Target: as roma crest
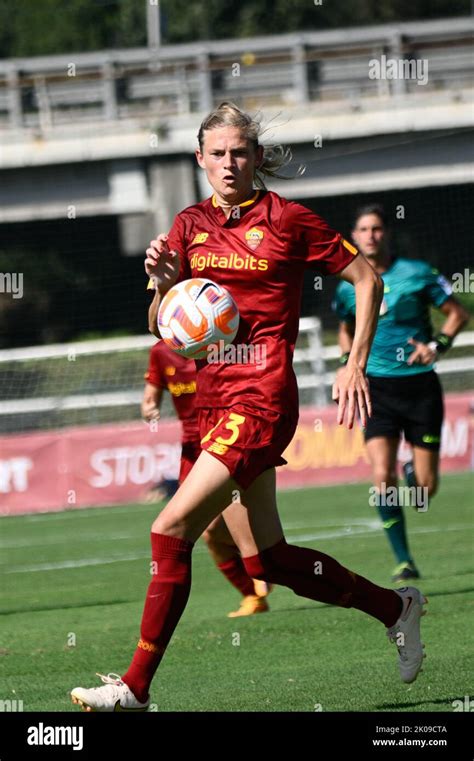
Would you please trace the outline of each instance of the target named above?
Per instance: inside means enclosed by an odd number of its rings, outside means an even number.
[[[245,232],[245,237],[247,246],[253,250],[257,249],[263,239],[264,235],[263,231],[255,227],[254,227]]]

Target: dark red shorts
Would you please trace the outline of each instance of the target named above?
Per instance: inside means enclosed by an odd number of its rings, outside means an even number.
[[[181,484],[187,476],[201,453],[201,445],[199,439],[191,441],[183,442],[182,445],[179,478],[179,483]]]
[[[264,471],[275,466],[287,464],[281,455],[288,446],[294,435],[297,423],[297,416],[291,416],[243,404],[237,404],[230,408],[204,408],[199,410],[199,427],[202,438],[201,443],[202,450],[207,451],[226,465],[233,479],[245,490]]]

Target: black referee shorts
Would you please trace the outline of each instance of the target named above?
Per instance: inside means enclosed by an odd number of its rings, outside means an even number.
[[[399,438],[402,430],[407,441],[412,445],[436,451],[440,449],[442,423],[444,415],[443,393],[438,377],[434,371],[428,371],[411,376],[401,377],[386,377],[368,376],[372,403],[372,415],[369,419],[364,434],[366,441],[375,437]]]

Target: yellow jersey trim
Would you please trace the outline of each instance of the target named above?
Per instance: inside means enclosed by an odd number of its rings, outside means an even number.
[[[343,245],[353,256],[354,256],[358,254],[358,250],[352,245],[344,238],[343,237],[341,241]]]
[[[257,189],[254,196],[250,199],[240,204],[239,204],[235,206],[241,207],[245,207],[250,205],[254,203],[258,198],[260,193],[260,189]],[[220,206],[217,202],[215,194],[212,195],[211,201],[214,208],[216,208]]]

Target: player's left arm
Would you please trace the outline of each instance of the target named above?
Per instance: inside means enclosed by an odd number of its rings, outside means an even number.
[[[348,427],[352,428],[357,407],[359,411],[361,422],[364,428],[367,424],[367,416],[371,415],[371,404],[369,388],[365,375],[365,371],[372,342],[376,331],[379,309],[383,294],[383,283],[380,277],[361,255],[357,255],[338,275],[354,286],[356,298],[355,328],[349,357],[346,365],[337,372],[332,394],[332,398],[338,402],[338,423],[342,424],[347,406],[348,417],[347,422]]]
[[[380,277],[351,244],[335,231],[320,217],[310,210],[294,202],[288,202],[280,216],[280,235],[291,239],[297,257],[299,253],[304,256],[306,266],[319,268],[324,274],[336,274],[354,286],[356,299],[355,316],[355,329],[348,362],[337,374],[333,389],[332,397],[338,404],[337,424],[342,424],[347,410],[347,427],[352,429],[357,409],[359,411],[361,422],[364,428],[371,413],[370,393],[365,371],[372,342],[375,334],[379,310],[383,295],[383,283]]]
[[[410,339],[409,343],[416,347],[406,364],[420,364],[425,365],[432,364],[437,361],[439,354],[445,353],[451,346],[455,337],[463,328],[469,320],[469,314],[453,296],[450,296],[437,308],[447,317],[439,333],[427,344]]]

